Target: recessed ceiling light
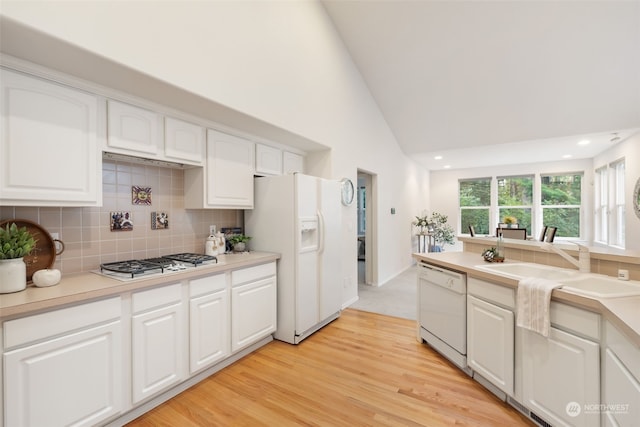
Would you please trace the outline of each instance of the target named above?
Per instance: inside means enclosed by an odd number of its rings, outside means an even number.
[[[445,164],[444,169],[448,169],[452,166],[449,165],[446,165]]]
[[[582,140],[578,142],[579,143],[577,144],[582,146],[590,144],[590,141],[585,139],[586,140]]]
[[[439,160],[443,159],[443,156],[439,155],[438,155],[434,157],[435,160]]]
[[[570,158],[573,156],[570,154],[566,154],[561,157],[566,159],[568,158]]]

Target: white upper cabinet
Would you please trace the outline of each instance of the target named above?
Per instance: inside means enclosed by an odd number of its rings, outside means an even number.
[[[290,174],[295,172],[304,173],[304,157],[301,155],[285,151],[283,153],[283,174]]]
[[[254,143],[243,138],[208,129],[207,134],[207,159],[205,168],[195,168],[185,170],[185,208],[212,208],[235,209],[253,209],[253,183],[255,150]]]
[[[167,158],[195,165],[202,165],[205,154],[205,130],[203,127],[177,119],[165,117],[165,142],[164,153]]]
[[[162,140],[162,121],[160,115],[152,111],[115,101],[109,99],[108,104],[108,134],[107,147],[106,151],[152,158],[157,158],[159,154]]]
[[[104,134],[104,120],[100,121],[100,114],[104,110],[96,96],[51,82],[4,69],[0,71],[0,116],[2,120],[0,140],[0,204],[22,206],[101,206],[101,161],[99,146]]]
[[[282,175],[282,160],[283,162],[282,152],[280,149],[261,144],[256,144],[256,173],[260,175]]]

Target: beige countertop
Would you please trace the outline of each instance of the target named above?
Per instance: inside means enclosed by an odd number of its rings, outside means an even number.
[[[640,296],[596,299],[578,295],[555,288],[552,293],[552,300],[569,304],[585,309],[599,313],[621,330],[636,346],[640,347]],[[442,252],[438,253],[416,253],[412,255],[418,261],[422,260],[446,268],[465,273],[469,276],[510,287],[517,288],[519,281],[483,271],[474,267],[485,263],[480,255],[469,252]],[[523,261],[514,261],[506,260],[505,263],[520,263]]]
[[[195,268],[178,272],[127,281],[122,281],[91,272],[65,275],[59,284],[50,287],[38,288],[31,284],[25,290],[14,293],[0,295],[0,320],[5,320],[30,314],[40,311],[53,309],[68,305],[111,296],[164,284],[173,283],[215,273],[228,271],[274,261],[280,258],[279,254],[260,252],[247,252],[249,253],[218,255],[218,264],[201,265]]]

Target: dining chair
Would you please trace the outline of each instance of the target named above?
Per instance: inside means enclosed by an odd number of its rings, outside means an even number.
[[[539,239],[539,241],[544,242],[545,240],[545,236],[547,232],[548,226],[543,226]]]
[[[557,231],[557,227],[548,227],[547,230],[545,240],[546,242],[551,243],[554,241],[555,235]]]
[[[475,237],[475,230],[474,226],[470,225],[467,227],[469,228],[469,232],[471,237]]]

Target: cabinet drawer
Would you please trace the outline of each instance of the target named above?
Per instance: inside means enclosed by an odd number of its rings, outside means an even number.
[[[577,333],[579,335],[600,341],[601,336],[600,315],[595,313],[552,301],[550,307],[550,316],[551,324],[561,329]]]
[[[244,283],[275,275],[276,273],[276,265],[275,261],[270,263],[264,264],[252,267],[239,270],[236,270],[231,273],[232,281],[232,286],[235,286]]]
[[[473,278],[468,278],[468,293],[486,301],[495,303],[506,308],[515,309],[515,289],[499,285]]]
[[[134,314],[154,308],[182,301],[181,284],[177,283],[172,285],[168,285],[153,289],[134,293],[132,296],[132,311]]]
[[[226,285],[226,275],[224,273],[191,280],[189,286],[189,294],[190,298],[196,297],[217,291],[225,289]]]
[[[59,335],[82,328],[120,318],[121,314],[121,297],[98,301],[13,320],[4,323],[4,343],[5,351],[18,346]]]

